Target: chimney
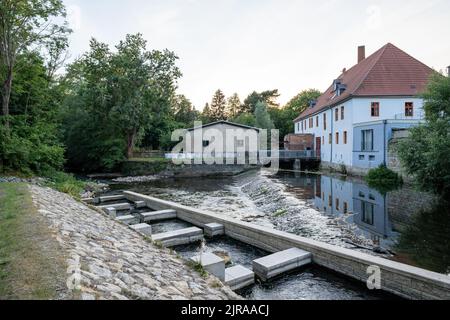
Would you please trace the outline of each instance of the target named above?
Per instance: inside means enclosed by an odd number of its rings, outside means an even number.
[[[365,46],[359,46],[358,49],[358,63],[359,63],[366,58],[365,53]]]

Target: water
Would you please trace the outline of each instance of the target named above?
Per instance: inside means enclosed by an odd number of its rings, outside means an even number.
[[[112,184],[111,189],[116,190],[126,189],[225,215],[245,221],[281,230],[335,245],[423,267],[437,272],[450,273],[450,223],[448,217],[448,207],[438,211],[433,215],[419,212],[428,212],[435,200],[429,195],[405,188],[385,194],[368,187],[363,181],[335,176],[284,172],[273,174],[267,171],[254,171],[236,177],[185,179],[162,179],[140,184]]]

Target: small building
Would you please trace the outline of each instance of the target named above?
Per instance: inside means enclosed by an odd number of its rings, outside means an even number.
[[[316,101],[312,101],[309,107],[295,120],[295,133],[313,135],[314,148],[321,158],[322,165],[338,168],[344,166],[353,173],[363,173],[372,168],[388,163],[388,145],[395,131],[407,129],[417,125],[424,120],[423,101],[419,96],[425,89],[430,77],[435,71],[390,43],[388,44],[366,58],[364,45],[358,48],[358,63],[348,70],[344,69],[331,85]]]
[[[306,151],[313,150],[314,146],[314,141],[313,143],[314,136],[311,134],[291,134],[293,133],[286,135],[284,138],[284,150],[291,151]]]

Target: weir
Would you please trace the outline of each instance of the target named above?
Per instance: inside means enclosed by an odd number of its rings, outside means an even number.
[[[221,215],[144,195],[129,191],[124,191],[124,195],[128,201],[145,201],[147,207],[153,210],[176,210],[176,218],[201,228],[214,223],[223,226],[223,231],[226,236],[267,251],[274,253],[294,248],[300,249],[310,254],[310,258],[312,263],[334,271],[343,275],[366,283],[369,278],[373,273],[374,268],[380,271],[382,290],[409,299],[450,299],[450,277],[445,275],[352,250],[339,247],[273,229],[244,222]],[[264,278],[264,272],[260,272],[259,277]],[[285,266],[290,266],[288,261]],[[270,271],[268,275],[270,279]]]

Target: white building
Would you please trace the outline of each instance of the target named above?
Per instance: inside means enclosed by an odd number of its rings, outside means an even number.
[[[389,43],[365,59],[365,47],[358,47],[358,63],[348,71],[344,69],[342,73],[318,100],[311,102],[310,107],[294,120],[296,134],[314,134],[314,148],[321,156],[322,164],[338,167],[345,165],[347,169],[359,172],[387,163],[387,149],[393,130],[406,129],[418,124],[424,118],[423,105],[423,100],[417,96],[425,89],[433,70],[393,45]]]

